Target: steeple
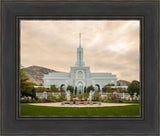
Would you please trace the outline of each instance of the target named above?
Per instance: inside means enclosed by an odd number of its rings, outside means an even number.
[[[76,66],[78,67],[82,67],[86,64],[83,62],[83,48],[81,46],[81,33],[79,33],[79,48],[77,48],[77,59]]]
[[[81,47],[81,33],[79,33],[79,47]]]

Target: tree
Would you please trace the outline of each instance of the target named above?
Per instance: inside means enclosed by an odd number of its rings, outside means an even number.
[[[87,90],[85,85],[84,89],[84,93],[86,93],[86,89]]]
[[[37,99],[36,94],[35,88],[34,87],[31,91],[31,95],[32,99],[35,98]]]
[[[138,96],[140,91],[140,82],[135,80],[134,80],[129,84],[128,85],[128,89],[127,90],[128,92],[131,96],[132,98],[135,92],[137,97]]]
[[[21,96],[23,97],[24,96],[28,96],[26,97],[30,96],[34,96],[33,95],[32,92],[33,94],[34,85],[37,85],[35,83],[27,81],[29,80],[29,79],[23,69],[22,67],[20,70],[20,82]]]
[[[51,85],[50,87],[50,91],[54,92],[58,92],[58,87],[57,89],[55,85]]]
[[[98,92],[101,92],[101,90],[99,86],[98,87]]]
[[[21,67],[20,72],[20,84],[21,92],[25,91],[26,90],[27,82],[29,79],[26,74]]]
[[[72,94],[74,90],[74,87],[70,85],[67,86],[67,90],[69,90]]]
[[[113,84],[108,84],[105,86],[116,86]]]
[[[75,87],[75,94],[77,94],[77,87]]]
[[[110,86],[106,85],[102,88],[103,92],[112,92],[112,88]]]
[[[88,94],[91,90],[94,91],[96,89],[91,85],[87,87],[87,92]]]
[[[65,92],[64,88],[62,87],[64,86],[60,86],[60,90],[61,92]]]
[[[47,88],[43,87],[39,87],[34,90],[37,92],[47,92],[49,90]]]

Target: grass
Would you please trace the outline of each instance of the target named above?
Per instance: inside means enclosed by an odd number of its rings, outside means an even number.
[[[81,116],[117,116],[136,116],[140,115],[139,106],[140,105],[119,106],[109,107],[86,107],[82,108],[76,107],[56,107],[38,106],[26,104],[21,104],[21,116]]]

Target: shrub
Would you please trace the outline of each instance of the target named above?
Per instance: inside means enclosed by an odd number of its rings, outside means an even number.
[[[81,95],[80,93],[78,96],[79,99],[82,99],[83,97],[82,93]]]
[[[60,97],[56,100],[60,102],[62,101],[66,101],[67,99],[66,100],[66,95],[62,94],[58,96]]]
[[[67,92],[63,91],[62,90],[61,95],[66,95],[66,93]]]
[[[120,96],[117,94],[113,94],[113,92],[110,96],[112,100],[116,99],[120,99]]]
[[[31,99],[28,97],[23,97],[25,98],[21,98],[20,102],[23,103],[34,103],[38,102],[38,99],[33,99],[35,98]]]
[[[39,87],[34,90],[37,92],[47,92],[49,90],[47,88],[43,87]]]
[[[43,97],[42,102],[48,102],[48,101],[45,97],[44,99]]]
[[[85,93],[84,92],[83,96],[86,101],[89,96],[89,94]]]
[[[114,91],[111,87],[106,85],[107,86],[105,86],[102,88],[103,92],[113,92]]]
[[[53,96],[52,99],[53,102],[56,102],[56,96]]]
[[[52,94],[48,92],[47,101],[48,102],[53,102],[53,95]]]
[[[137,100],[132,100],[132,101],[124,99],[108,99],[104,100],[104,102],[109,103],[139,103],[141,101]]]
[[[71,100],[73,100],[73,98],[76,98],[76,95],[72,93],[71,94]]]
[[[111,94],[106,93],[107,99],[110,99]]]
[[[56,85],[51,85],[49,91],[54,92],[58,92],[58,88],[56,88]]]
[[[32,102],[35,103],[38,101],[36,99],[32,99]]]
[[[127,93],[127,89],[121,88],[116,88],[117,90],[117,92],[122,93]]]
[[[99,92],[95,92],[92,99],[94,101],[99,101],[101,97],[101,93],[100,95]]]
[[[122,99],[123,103],[139,103],[141,101],[137,100],[129,100],[123,99],[123,101]]]
[[[119,99],[107,99],[105,100],[104,101],[104,102],[109,103],[120,103],[124,102]]]

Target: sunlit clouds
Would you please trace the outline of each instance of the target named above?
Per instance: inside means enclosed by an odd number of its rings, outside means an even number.
[[[21,64],[25,67],[36,65],[45,67],[59,71],[68,72],[70,71],[70,66],[74,66],[77,58],[77,48],[79,45],[79,34],[81,31],[82,35],[81,44],[83,48],[85,65],[90,67],[91,72],[110,72],[117,75],[118,79],[126,80],[130,81],[135,80],[139,80],[139,48],[140,40],[139,36],[140,26],[138,20],[111,20],[101,21],[91,20],[83,21],[79,20],[75,21],[59,20],[60,21],[50,20],[33,20],[35,21],[28,20],[24,20],[20,22],[21,32]]]

